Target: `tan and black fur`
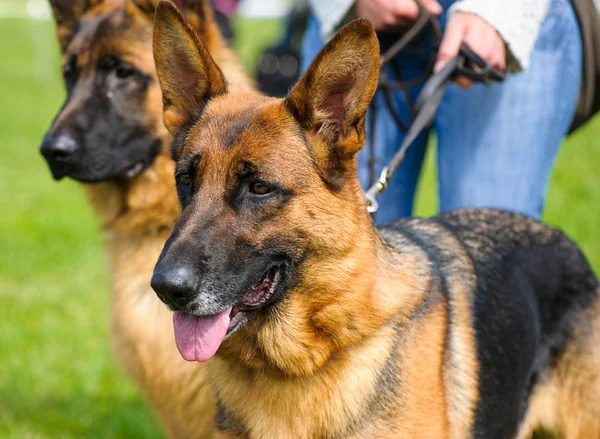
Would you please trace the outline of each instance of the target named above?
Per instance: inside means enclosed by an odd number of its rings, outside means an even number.
[[[216,409],[206,375],[206,365],[187,364],[178,355],[172,337],[171,316],[156,297],[149,286],[153,266],[180,212],[172,177],[174,164],[168,150],[171,138],[162,121],[162,101],[152,55],[152,25],[156,1],[150,0],[51,0],[61,47],[67,96],[42,145],[42,150],[56,179],[66,176],[81,181],[99,218],[110,255],[114,294],[112,302],[112,336],[117,358],[146,394],[170,436],[174,438],[209,437]],[[204,0],[178,0],[177,4],[232,80],[242,88],[251,89],[252,85],[236,57],[223,40]]]
[[[163,94],[166,127],[175,135],[176,181],[183,212],[156,265],[152,285],[161,299],[180,316],[204,322],[214,319],[230,322],[225,336],[208,366],[218,405],[216,438],[524,438],[549,432],[568,439],[600,438],[600,291],[598,281],[578,247],[559,231],[524,216],[498,210],[468,209],[445,213],[430,219],[403,219],[376,229],[367,212],[356,173],[356,153],[363,147],[365,113],[378,81],[377,37],[369,23],[360,19],[343,28],[322,50],[286,99],[268,98],[243,91],[232,85],[175,7],[161,1],[155,22],[154,53]],[[184,82],[193,93],[179,93]]]

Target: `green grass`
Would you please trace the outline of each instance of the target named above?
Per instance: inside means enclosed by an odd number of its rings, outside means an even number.
[[[58,76],[58,52],[54,42],[54,31],[52,23],[2,19],[0,37],[0,184],[0,438],[99,438],[162,437],[159,427],[139,393],[113,362],[107,331],[110,291],[106,258],[94,216],[77,184],[67,180],[54,184],[38,151],[40,140],[63,99],[63,88]],[[546,220],[559,226],[580,243],[596,268],[600,268],[600,228],[597,220],[600,216],[600,149],[594,143],[600,136],[600,122],[595,122],[574,136],[562,150],[551,184]],[[237,23],[241,43],[239,49],[245,62],[251,65],[256,56],[257,48],[266,45],[279,26],[272,22],[251,23],[242,21]],[[430,156],[420,189],[416,212],[427,215],[435,212],[435,187],[432,160]]]

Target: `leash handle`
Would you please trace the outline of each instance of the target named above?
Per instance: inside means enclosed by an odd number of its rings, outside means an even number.
[[[507,70],[501,71],[491,66],[481,57],[466,44],[462,44],[459,53],[459,60],[454,77],[463,76],[477,82],[482,82],[488,85],[493,81],[500,82],[506,80]]]

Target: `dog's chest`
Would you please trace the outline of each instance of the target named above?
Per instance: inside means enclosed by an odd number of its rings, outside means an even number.
[[[399,334],[394,324],[384,328],[383,334],[344,361],[334,362],[330,367],[310,378],[282,379],[270,379],[260,374],[249,376],[238,368],[216,357],[211,364],[211,371],[220,399],[217,424],[224,437],[264,438],[269,437],[310,438],[323,437],[339,439],[380,438],[447,437],[443,380],[440,374],[443,359],[445,310],[442,303],[430,310],[431,318],[426,325],[416,325]]]

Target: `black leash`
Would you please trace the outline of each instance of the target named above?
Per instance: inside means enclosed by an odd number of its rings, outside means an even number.
[[[407,150],[421,132],[432,123],[448,84],[453,79],[458,76],[464,76],[474,81],[488,84],[494,81],[503,81],[507,74],[492,67],[466,45],[462,45],[458,55],[453,58],[438,73],[433,73],[433,66],[437,57],[437,49],[441,40],[442,32],[438,21],[419,5],[420,13],[415,23],[401,38],[382,54],[380,65],[379,89],[383,92],[384,100],[395,122],[406,134],[400,147],[390,162],[383,169],[377,181],[373,181],[375,162],[374,158],[375,122],[375,117],[372,113],[371,122],[371,156],[369,165],[371,169],[371,185],[365,194],[367,209],[370,213],[375,213],[379,207],[376,197],[386,189],[391,178],[403,160]],[[383,68],[427,28],[428,23],[431,27],[435,37],[434,49],[425,73],[419,77],[408,81],[393,81],[388,77]],[[410,125],[405,124],[393,105],[393,92],[398,89],[404,92],[408,102],[410,103],[410,88],[424,81],[426,81],[416,101],[412,107],[413,120]],[[376,108],[372,104],[371,111],[375,114]]]

